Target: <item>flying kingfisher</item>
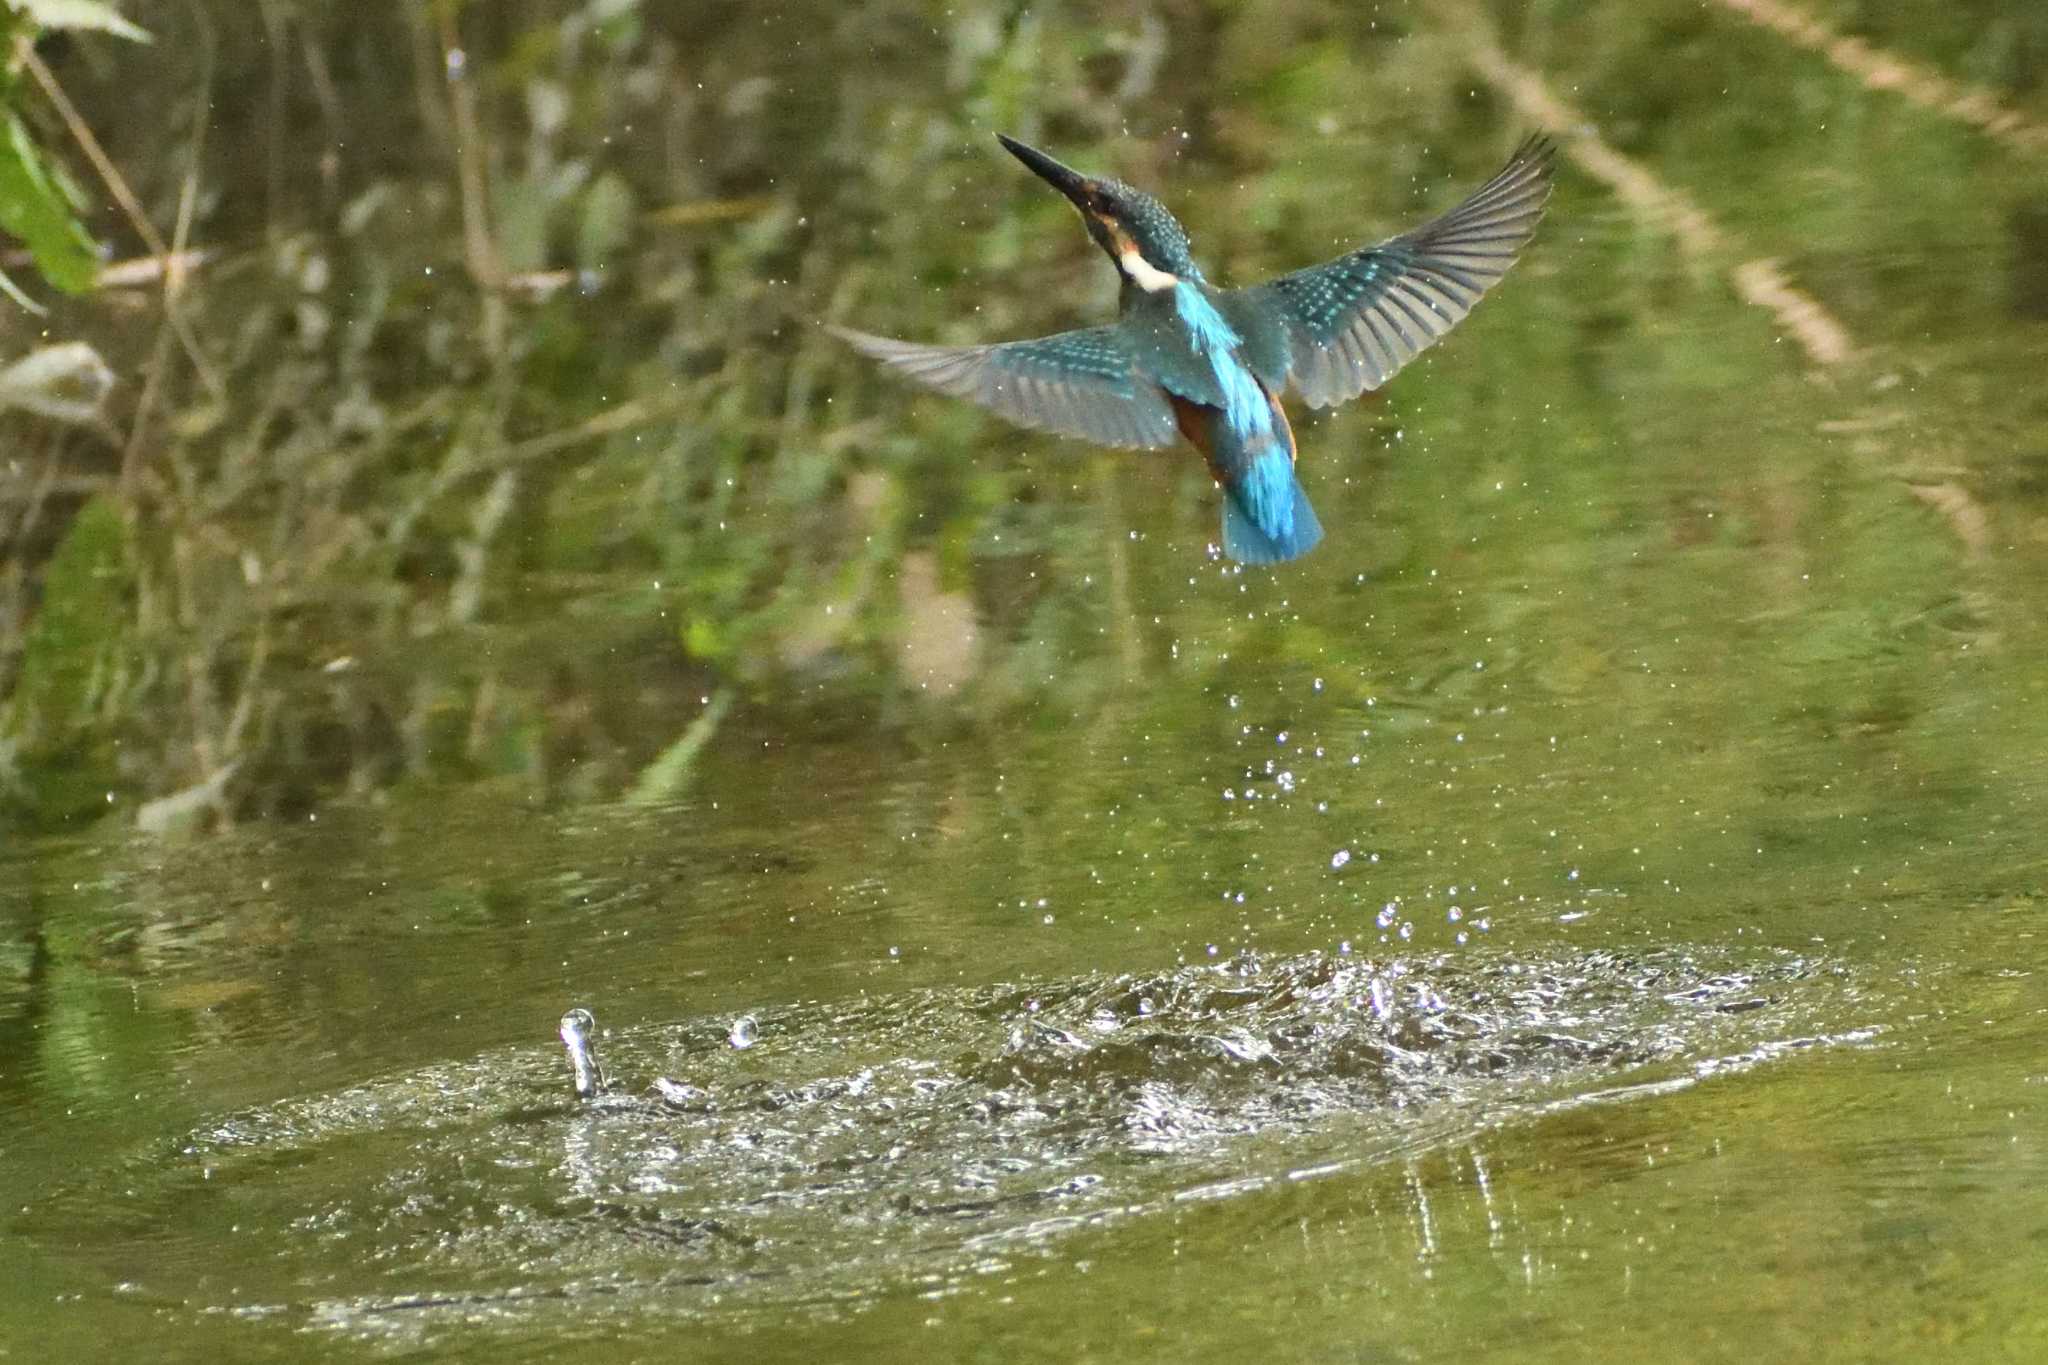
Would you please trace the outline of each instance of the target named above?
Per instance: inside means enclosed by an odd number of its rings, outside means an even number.
[[[1379,386],[1461,320],[1510,267],[1537,227],[1551,188],[1554,144],[1540,133],[1524,140],[1494,177],[1454,209],[1412,231],[1257,285],[1223,291],[1209,283],[1191,255],[1188,234],[1155,197],[1117,180],[1084,176],[1027,144],[998,133],[1003,147],[1075,203],[1093,240],[1109,254],[1121,276],[1119,321],[1034,339],[969,346],[933,346],[832,328],[859,349],[940,391],[978,403],[1019,424],[1117,447],[1162,448],[1183,436],[1202,453],[1223,492],[1223,552],[1242,563],[1265,564],[1295,559],[1319,543],[1322,528],[1295,474],[1296,443],[1279,397],[1289,383],[1311,407],[1331,407]]]

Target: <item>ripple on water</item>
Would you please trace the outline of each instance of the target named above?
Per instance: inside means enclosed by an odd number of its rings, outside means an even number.
[[[212,1284],[237,1284],[235,1311],[288,1311],[350,1331],[426,1332],[439,1320],[515,1317],[574,1303],[576,1315],[701,1313],[732,1302],[823,1303],[892,1283],[968,1276],[979,1259],[1196,1198],[1227,1198],[1278,1179],[1337,1172],[1557,1109],[1665,1090],[1818,1042],[1808,1020],[1843,1017],[1857,986],[1841,967],[1815,957],[1672,949],[1635,955],[1239,958],[1166,972],[882,997],[621,1032],[598,1040],[611,1091],[578,1103],[553,1040],[231,1116],[28,1211],[24,1228],[98,1229],[81,1254],[114,1260],[147,1237],[157,1292],[203,1304]]]

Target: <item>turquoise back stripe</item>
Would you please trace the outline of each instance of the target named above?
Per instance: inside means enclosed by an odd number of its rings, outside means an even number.
[[[1271,431],[1271,416],[1266,396],[1249,370],[1235,353],[1242,340],[1198,286],[1182,279],[1175,287],[1175,308],[1182,322],[1188,327],[1195,349],[1209,360],[1224,400],[1223,404],[1227,425],[1240,437],[1254,436]]]

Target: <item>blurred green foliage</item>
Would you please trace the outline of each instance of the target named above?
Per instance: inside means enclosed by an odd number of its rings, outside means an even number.
[[[51,332],[92,340],[120,376],[115,429],[59,428],[16,413],[0,621],[72,614],[0,653],[0,807],[47,820],[85,808],[47,795],[84,773],[103,810],[194,794],[220,817],[291,814],[336,794],[475,779],[558,800],[672,788],[718,747],[703,717],[797,716],[868,731],[1010,717],[1055,745],[1177,670],[1169,695],[1216,692],[1246,657],[1351,670],[1361,695],[1441,671],[1437,650],[1374,655],[1348,615],[1404,600],[1416,631],[1467,629],[1434,598],[1394,588],[1451,562],[1509,583],[1533,564],[1577,582],[1680,553],[1770,596],[1809,540],[1854,545],[1832,625],[1787,624],[1774,649],[1883,654],[1905,633],[1981,630],[1981,613],[1951,579],[1956,550],[1899,478],[1950,478],[1967,451],[1939,437],[1890,462],[1788,463],[1769,455],[1891,400],[1815,392],[1750,311],[1591,186],[1566,176],[1554,221],[1510,291],[1386,399],[1302,426],[1332,543],[1255,611],[1206,558],[1214,497],[1193,459],[1093,455],[894,386],[833,346],[818,320],[953,342],[1034,333],[1108,312],[1114,285],[1067,210],[990,149],[999,127],[1166,192],[1215,278],[1241,282],[1397,229],[1488,172],[1523,118],[1471,74],[1464,10],[1311,0],[1115,7],[911,4],[750,9],[609,0],[359,7],[209,2],[150,14],[160,40],[144,54],[81,41],[51,63],[161,228],[182,221],[207,256],[174,298],[114,287],[56,306]],[[1956,243],[1953,198],[1899,194],[1880,161],[1967,186],[1989,215],[2026,209],[2026,182],[1982,173],[1974,135],[1866,91],[1738,18],[1670,4],[1490,6],[1505,41],[1586,107],[1605,135],[1775,253],[1873,346],[1937,341],[1914,354],[1962,386],[2013,381],[2030,357],[1984,322],[2008,311],[2008,273],[1966,270],[1930,290],[1913,273]],[[1507,589],[1485,607],[1536,685],[1569,695],[1615,668],[1605,597],[1580,611]],[[1830,9],[2040,108],[2037,20],[2000,10],[1996,62],[1958,56],[1963,27]],[[1912,652],[1848,690],[1787,688],[1774,702],[1828,726],[1904,724]],[[1651,413],[1706,412],[1765,391],[1781,405],[1653,444]],[[1478,561],[1470,519],[1496,517],[1496,487],[1536,499]],[[53,706],[50,680],[110,662],[122,685]],[[91,219],[117,258],[143,250],[116,216]],[[87,245],[56,218],[36,230],[79,260]],[[2025,462],[1980,471],[2023,495]],[[101,593],[79,613],[78,556]],[[1683,611],[1689,577],[1657,588]]]
[[[45,820],[61,820],[104,805],[107,791],[118,782],[110,720],[121,720],[124,695],[132,676],[131,642],[122,628],[133,588],[121,515],[107,498],[93,498],[80,509],[44,571],[41,603],[27,634],[10,707],[12,739],[38,756],[38,781],[24,791],[35,815]]]
[[[92,30],[146,43],[150,36],[101,0],[8,0],[9,8],[0,11],[0,53],[9,54],[0,65],[0,231],[22,242],[42,279],[60,290],[76,294],[90,287],[98,272],[93,243],[77,215],[83,198],[32,135],[16,106],[23,100],[19,52],[48,34]],[[0,271],[0,290],[25,309],[35,307],[10,277]]]
[[[39,272],[48,283],[74,294],[90,287],[98,269],[92,242],[75,216],[68,196],[63,193],[19,115],[8,113],[0,137],[0,229],[25,244]]]

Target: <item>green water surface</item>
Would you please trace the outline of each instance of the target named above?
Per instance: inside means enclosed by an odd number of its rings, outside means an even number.
[[[1110,455],[910,393],[797,330],[727,337],[737,364],[678,419],[681,444],[619,442],[522,512],[512,563],[471,626],[388,636],[358,695],[419,696],[417,731],[394,722],[389,760],[296,775],[267,755],[231,828],[138,834],[131,792],[0,848],[0,1355],[23,1359],[2033,1360],[2048,1358],[2048,296],[2042,162],[1830,67],[1735,14],[1695,5],[1177,7],[1105,17],[919,6],[732,37],[699,114],[791,169],[758,187],[797,211],[857,188],[873,221],[812,242],[790,271],[805,308],[876,330],[962,340],[1050,330],[1102,315],[1110,274],[1066,212],[999,155],[997,125],[1167,191],[1226,283],[1376,238],[1479,183],[1527,124],[1462,56],[1477,24],[1593,122],[1569,145],[1547,222],[1528,258],[1384,397],[1296,422],[1325,544],[1298,564],[1247,571],[1218,559],[1214,488],[1187,453]],[[2047,40],[2018,6],[1903,6],[1887,50],[1987,86],[2039,122]],[[709,481],[635,491],[649,461],[729,460],[739,491],[668,563],[603,560],[618,497],[659,507]],[[1724,234],[1712,255],[1688,249],[1572,155],[1589,132],[1704,208]],[[1841,322],[1854,349],[1822,363],[1732,272],[1765,257]],[[554,1026],[587,1006],[613,1092],[589,1106],[570,1097]],[[861,553],[805,569],[791,506],[867,526]],[[490,676],[512,701],[447,722],[445,678]],[[1089,123],[1151,43],[1164,63],[1116,121]],[[717,443],[731,430],[797,424],[768,464]],[[469,739],[467,778],[401,757]],[[305,643],[306,695],[345,674]],[[803,358],[771,400],[749,367]],[[648,1093],[657,1075],[693,1087],[677,1104]]]

